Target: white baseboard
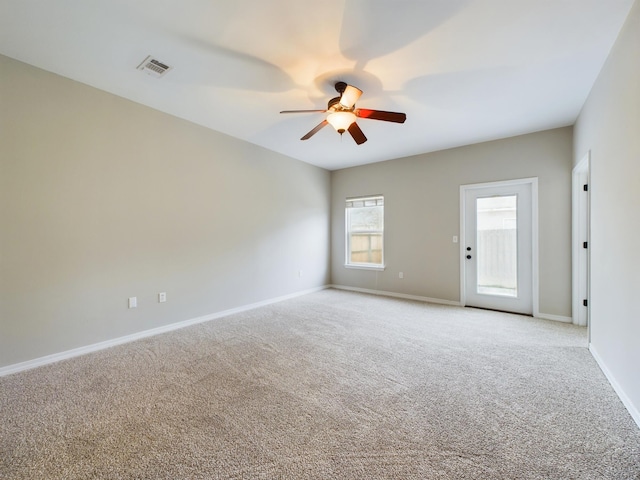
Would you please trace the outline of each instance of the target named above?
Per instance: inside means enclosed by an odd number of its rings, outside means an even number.
[[[636,406],[631,401],[608,368],[592,344],[589,344],[589,350],[609,382],[639,428],[640,428],[640,412]]]
[[[143,331],[109,340],[38,358],[0,368],[0,377],[35,368],[79,356],[153,336],[213,320],[254,309],[323,290],[330,287],[326,285],[246,305],[187,320]]]
[[[559,315],[545,314],[538,312],[535,316],[535,318],[557,321],[565,323],[572,323],[573,321],[572,317],[562,316]]]
[[[392,292],[368,289],[339,285],[330,285],[330,288],[379,295],[427,302],[428,303],[433,303],[454,306],[461,306],[461,303],[457,301],[446,300],[428,297],[411,295]],[[557,321],[565,323],[572,323],[572,317],[539,313],[539,312],[535,315],[535,318]]]
[[[420,296],[384,291],[360,288],[341,285],[330,285],[330,288],[333,288],[341,290],[351,291],[370,294],[393,297],[433,303],[454,306],[461,306],[460,302]]]

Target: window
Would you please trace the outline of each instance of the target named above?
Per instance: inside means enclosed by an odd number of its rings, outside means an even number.
[[[347,267],[384,268],[383,234],[384,212],[384,196],[372,196],[347,199],[345,212],[346,222],[346,260],[345,264]]]

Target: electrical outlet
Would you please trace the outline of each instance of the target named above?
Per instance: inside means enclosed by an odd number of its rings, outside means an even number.
[[[137,308],[137,297],[129,297],[128,302],[128,309]]]
[[[163,303],[167,301],[167,296],[166,292],[162,292],[158,294],[158,301],[159,303]]]
[[[303,276],[303,272],[302,270],[298,270],[298,276],[301,277]]]
[[[399,272],[399,278],[402,279],[404,278],[404,274],[403,272]]]

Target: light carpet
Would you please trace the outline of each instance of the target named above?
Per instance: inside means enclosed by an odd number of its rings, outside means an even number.
[[[640,432],[586,348],[586,328],[516,315],[422,303],[335,290],[327,290],[10,376],[0,378],[0,479],[571,479],[640,479]]]

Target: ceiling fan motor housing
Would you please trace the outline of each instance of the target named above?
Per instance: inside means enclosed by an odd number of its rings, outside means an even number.
[[[334,97],[328,101],[328,110],[335,110],[339,109],[339,102],[341,98],[342,97]],[[334,107],[333,109],[331,108]]]

